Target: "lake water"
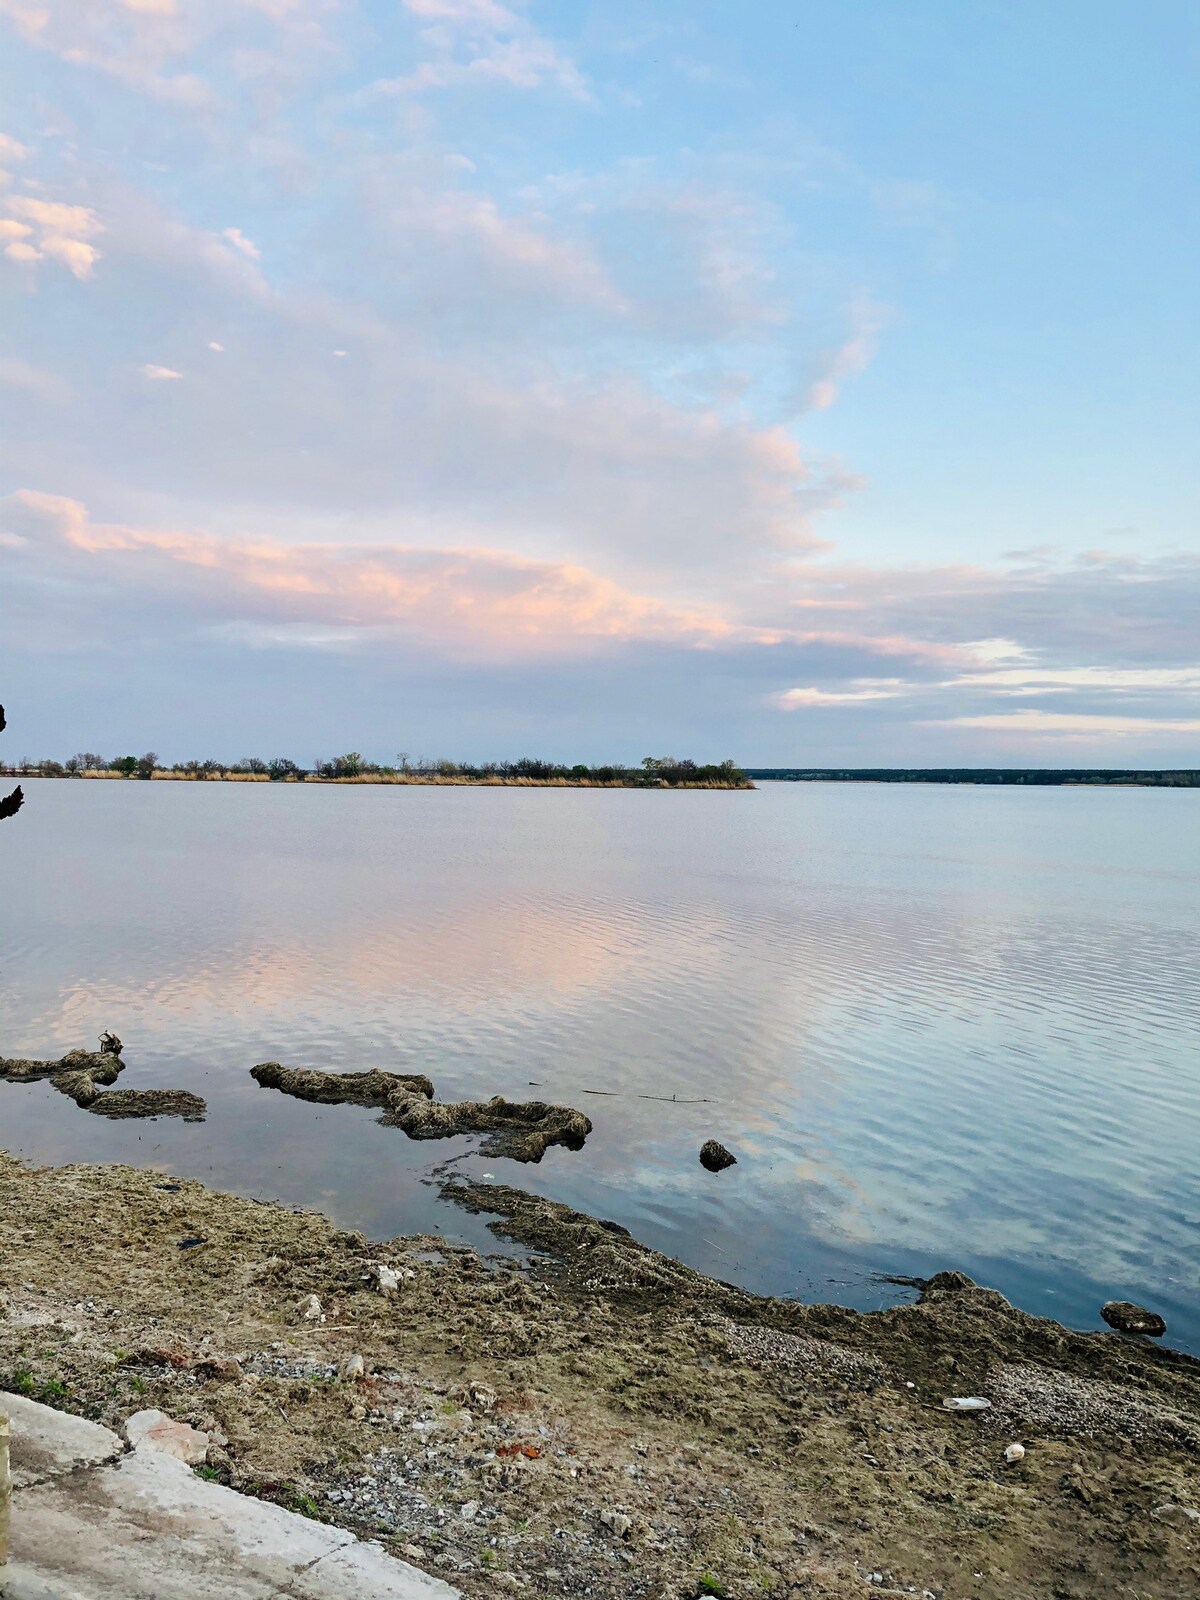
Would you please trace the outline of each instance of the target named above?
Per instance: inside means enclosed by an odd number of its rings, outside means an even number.
[[[42,1086],[0,1085],[0,1144],[36,1162],[118,1159],[195,1175],[214,1185],[316,1207],[375,1235],[434,1230],[496,1247],[482,1223],[439,1200],[429,1178],[447,1159],[610,1218],[698,1268],[762,1291],[873,1308],[905,1295],[872,1276],[959,1267],[1032,1309],[1092,1328],[1103,1299],[1132,1297],[1164,1312],[1171,1342],[1200,1352],[1200,795],[1167,791],[768,784],[751,793],[29,782],[23,814],[0,830],[0,1054],[53,1056],[113,1028],[126,1042],[124,1087],[187,1087],[208,1099],[206,1123],[107,1123]],[[543,1098],[584,1108],[596,1124],[583,1152],[552,1149],[539,1167],[479,1157],[473,1139],[414,1144],[361,1108],[308,1106],[255,1086],[248,1068],[265,1059],[341,1071],[376,1067],[429,1073],[441,1098]],[[731,1146],[740,1164],[715,1177],[698,1165],[698,1145],[711,1135]]]

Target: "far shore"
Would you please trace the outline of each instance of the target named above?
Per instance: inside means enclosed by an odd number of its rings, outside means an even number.
[[[156,769],[149,778],[108,771],[91,771],[72,774],[52,774],[13,771],[0,774],[23,782],[38,779],[50,781],[99,781],[137,782],[286,784],[313,786],[336,785],[436,786],[667,790],[671,789],[739,791],[753,790],[756,786],[752,781],[668,780],[637,776],[626,779],[600,779],[561,777],[538,778],[491,775],[479,777],[432,774],[365,774],[348,777],[289,776],[277,779],[258,773],[195,774]]]

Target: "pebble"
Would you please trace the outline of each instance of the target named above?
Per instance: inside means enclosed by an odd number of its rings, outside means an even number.
[[[323,1322],[325,1317],[321,1303],[316,1294],[309,1294],[299,1303],[298,1312],[301,1320],[313,1322]]]
[[[1005,1462],[1011,1465],[1019,1462],[1024,1459],[1026,1453],[1025,1448],[1020,1442],[1013,1443],[1006,1447],[1004,1454]]]
[[[363,1356],[356,1352],[345,1357],[338,1367],[337,1376],[342,1382],[359,1382],[365,1377],[365,1362]]]
[[[625,1538],[630,1532],[633,1526],[632,1519],[627,1515],[613,1509],[606,1509],[600,1512],[600,1521],[612,1531],[618,1538]]]

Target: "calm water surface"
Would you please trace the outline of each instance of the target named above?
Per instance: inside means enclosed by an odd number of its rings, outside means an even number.
[[[242,1192],[313,1205],[376,1235],[429,1229],[495,1246],[482,1224],[441,1201],[428,1179],[446,1159],[612,1218],[698,1268],[763,1291],[872,1307],[897,1297],[871,1275],[962,1268],[1028,1307],[1091,1328],[1106,1297],[1144,1299],[1166,1314],[1172,1341],[1200,1352],[1200,969],[1200,795],[1168,792],[766,784],[753,794],[30,782],[26,811],[0,834],[0,1054],[56,1055],[112,1027],[126,1042],[125,1086],[187,1087],[208,1098],[206,1123],[111,1123],[83,1113],[45,1086],[0,1085],[0,1143],[34,1161],[121,1159],[187,1173]],[[255,1086],[247,1069],[265,1058],[341,1071],[375,1066],[428,1072],[442,1097],[541,1097],[583,1107],[597,1125],[583,1152],[552,1150],[537,1168],[477,1156],[473,1140],[413,1144],[360,1108],[306,1106]],[[733,1147],[740,1165],[714,1178],[698,1166],[697,1149],[711,1135]]]

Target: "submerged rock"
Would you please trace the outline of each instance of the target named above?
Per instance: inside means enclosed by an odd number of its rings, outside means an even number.
[[[1165,1320],[1158,1314],[1130,1302],[1111,1301],[1103,1305],[1100,1314],[1106,1323],[1121,1332],[1157,1337],[1163,1336],[1167,1330]]]
[[[325,1104],[357,1104],[381,1109],[381,1125],[400,1127],[411,1139],[438,1139],[461,1134],[482,1133],[490,1135],[483,1147],[485,1152],[524,1162],[539,1162],[549,1145],[561,1144],[572,1150],[581,1149],[592,1128],[591,1120],[578,1110],[537,1101],[512,1103],[499,1095],[486,1102],[437,1103],[433,1098],[433,1085],[425,1075],[394,1074],[377,1069],[362,1073],[334,1074],[314,1070],[288,1069],[275,1061],[256,1065],[250,1073],[259,1084],[305,1100]]]
[[[726,1147],[717,1141],[709,1139],[700,1149],[700,1160],[702,1165],[711,1172],[721,1171],[735,1164],[737,1159]]]

